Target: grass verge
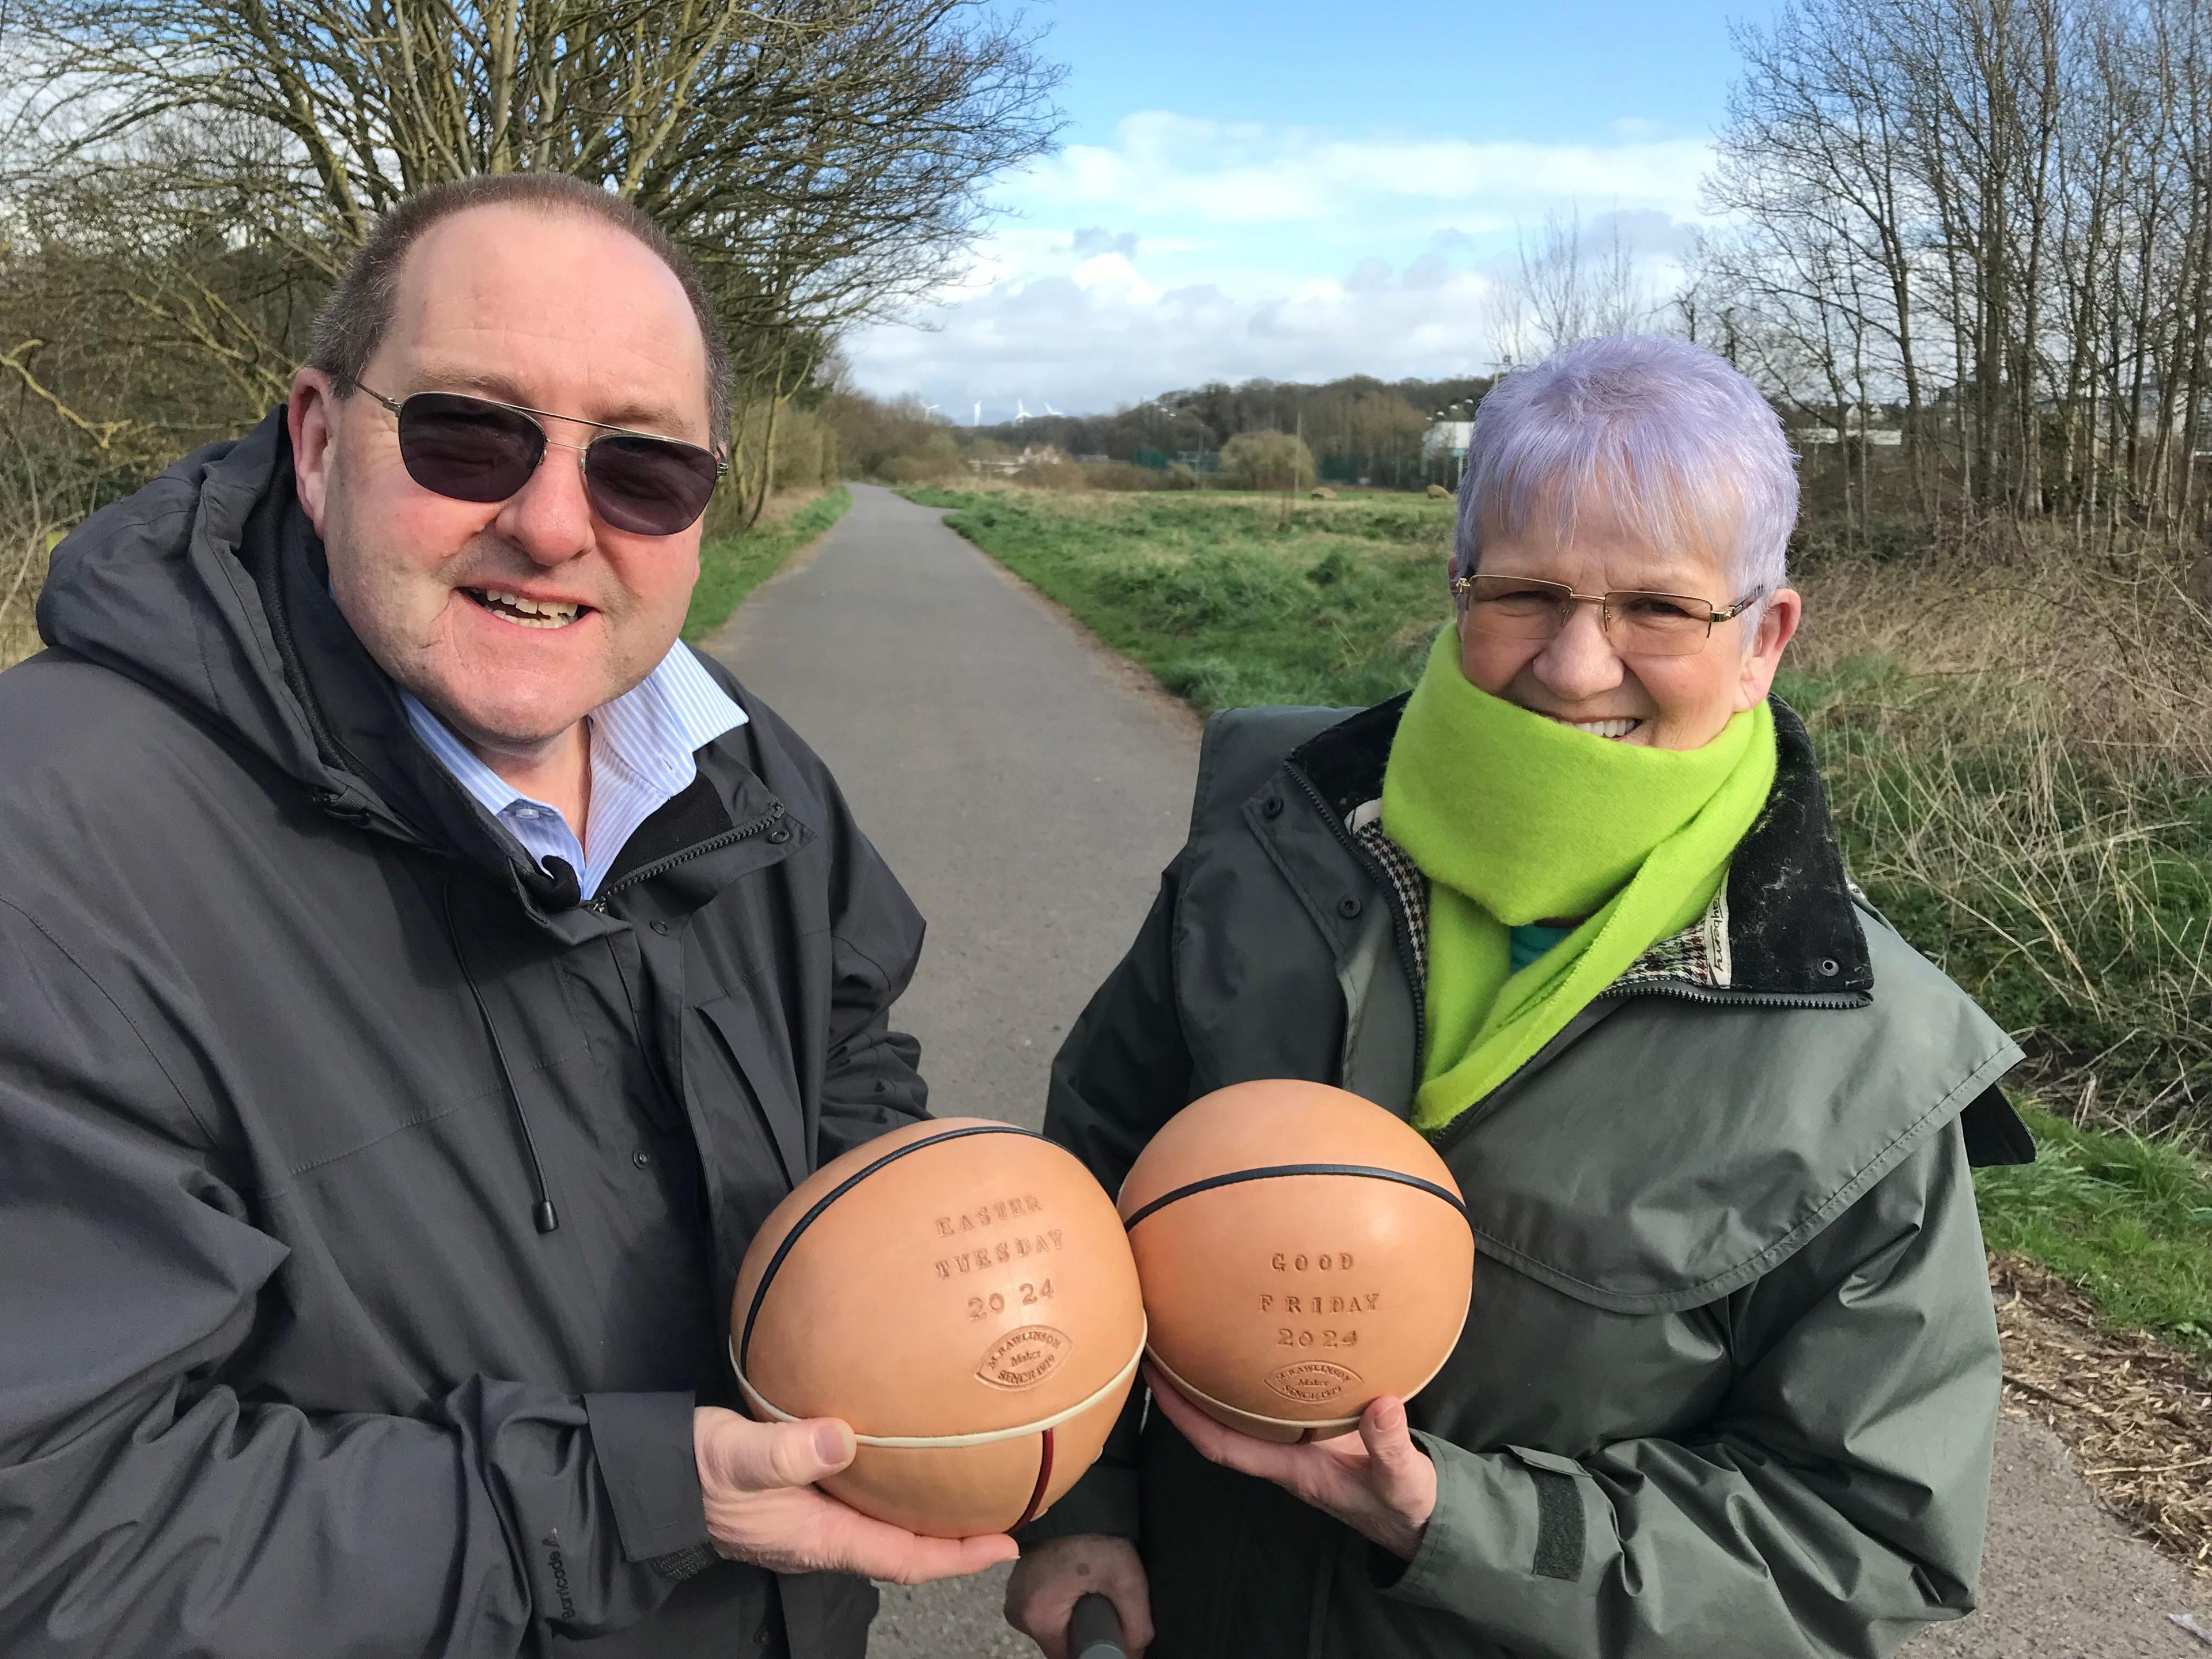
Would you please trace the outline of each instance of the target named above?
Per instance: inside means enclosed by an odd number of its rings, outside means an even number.
[[[1372,497],[1285,507],[1282,497],[1231,494],[1066,496],[1012,489],[988,493],[910,491],[923,504],[955,508],[945,522],[1073,613],[1108,643],[1149,669],[1167,689],[1207,714],[1218,708],[1263,703],[1355,704],[1377,702],[1406,687],[1440,620],[1452,505],[1414,497]]]
[[[2088,1294],[2114,1326],[2148,1332],[2212,1368],[2212,1188],[2203,1164],[2179,1146],[2124,1132],[2087,1129],[2045,1110],[2026,1105],[2021,1112],[2039,1141],[2039,1159],[2033,1165],[1978,1171],[1977,1191],[1986,1245],[1993,1252],[2018,1252]]]
[[[703,543],[700,553],[700,574],[680,635],[685,642],[699,644],[725,624],[739,604],[795,552],[817,538],[839,520],[852,503],[849,491],[842,485],[773,517],[774,506],[749,532]]]
[[[2212,791],[2190,742],[2158,739],[2179,728],[2196,683],[2180,669],[2144,678],[2145,644],[2116,635],[2105,653],[2130,667],[2129,724],[2115,726],[2116,688],[2082,665],[2056,665],[2037,638],[2081,641],[2099,597],[2070,562],[2055,567],[2063,592],[2038,586],[2039,566],[1944,581],[1928,562],[1911,567],[1815,568],[1802,580],[1813,618],[1781,689],[1813,730],[1853,872],[1887,915],[2032,1049],[2031,1091],[2052,1109],[2030,1111],[2044,1157],[2028,1170],[1981,1171],[1977,1184],[1991,1249],[2016,1250],[2081,1288],[2118,1327],[2149,1332],[2212,1364],[2212,1186],[2199,1152],[2212,1127]],[[1398,496],[1317,502],[1226,495],[1067,495],[1013,489],[908,493],[1035,586],[1201,711],[1258,702],[1366,705],[1407,688],[1447,609],[1442,583],[1453,504]],[[2136,592],[2112,627],[2165,640],[2191,623]]]

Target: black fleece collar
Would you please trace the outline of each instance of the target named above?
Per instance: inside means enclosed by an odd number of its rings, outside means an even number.
[[[1732,988],[1751,993],[1802,995],[1868,994],[1874,985],[1869,950],[1856,910],[1809,736],[1802,721],[1778,697],[1770,698],[1778,743],[1778,777],[1766,805],[1730,862],[1728,892]],[[1384,769],[1407,697],[1402,696],[1361,712],[1314,737],[1289,757],[1340,817],[1381,794]]]

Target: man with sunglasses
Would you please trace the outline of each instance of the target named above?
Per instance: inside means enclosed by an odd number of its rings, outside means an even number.
[[[388,215],[321,313],[289,402],[243,440],[201,450],[62,544],[39,613],[48,650],[0,681],[0,1653],[40,1656],[561,1655],[862,1654],[876,1577],[920,1581],[1011,1558],[1008,1540],[922,1540],[854,1514],[811,1485],[853,1455],[843,1424],[755,1425],[732,1412],[723,1343],[737,1262],[772,1206],[821,1161],[924,1111],[915,1045],[887,1024],[921,946],[921,921],[806,745],[720,668],[678,643],[728,417],[729,368],[695,276],[647,221],[588,185],[527,174],[434,187]]]

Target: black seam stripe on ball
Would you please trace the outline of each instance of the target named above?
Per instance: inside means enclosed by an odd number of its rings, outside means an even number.
[[[1146,1203],[1125,1223],[1125,1230],[1133,1230],[1139,1223],[1158,1211],[1178,1200],[1212,1189],[1249,1182],[1290,1176],[1353,1176],[1383,1180],[1409,1186],[1443,1200],[1467,1220],[1467,1210],[1462,1199],[1447,1189],[1416,1176],[1379,1167],[1317,1164],[1263,1167],[1218,1175],[1180,1187]]]
[[[767,1293],[781,1264],[807,1228],[837,1200],[866,1179],[910,1153],[978,1134],[1010,1133],[1042,1140],[1044,1137],[1012,1125],[975,1125],[952,1130],[918,1140],[890,1153],[848,1177],[814,1204],[790,1231],[772,1255],[755,1291],[738,1341],[738,1362],[741,1369],[750,1365],[750,1337]]]

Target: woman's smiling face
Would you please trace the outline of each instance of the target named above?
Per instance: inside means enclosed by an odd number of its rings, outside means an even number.
[[[1674,750],[1698,749],[1716,738],[1735,714],[1753,708],[1767,696],[1783,651],[1801,619],[1802,602],[1795,590],[1782,587],[1743,617],[1715,625],[1702,651],[1690,656],[1620,655],[1604,631],[1598,605],[1577,603],[1566,627],[1548,641],[1506,638],[1480,633],[1462,613],[1459,629],[1462,674],[1484,692],[1610,740]],[[1485,532],[1478,568],[1480,574],[1512,575],[1565,584],[1579,594],[1635,590],[1701,597],[1723,612],[1743,596],[1708,542],[1657,549],[1624,525],[1599,494],[1582,503],[1564,542],[1543,514],[1517,533]]]

